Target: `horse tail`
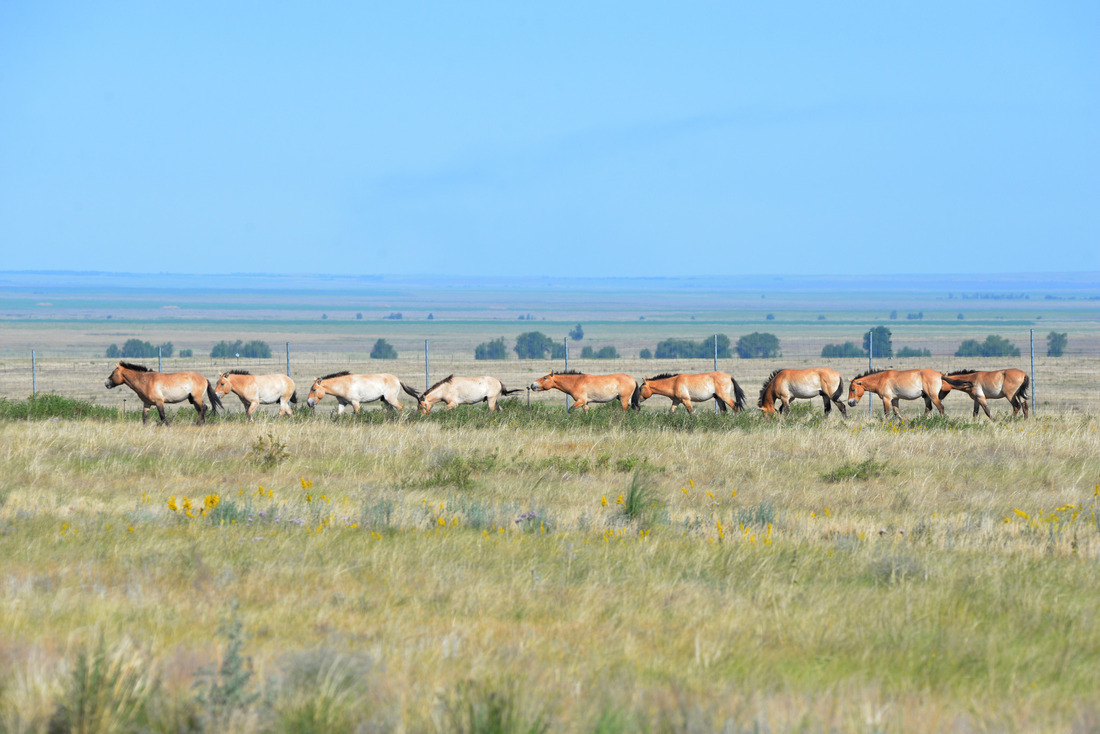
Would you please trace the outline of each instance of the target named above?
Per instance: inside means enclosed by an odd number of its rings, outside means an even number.
[[[631,408],[635,410],[641,410],[641,385],[636,383],[635,388],[631,396]]]
[[[514,394],[521,393],[525,390],[521,389],[513,389],[511,390],[507,389],[505,385],[501,382],[501,396],[508,396]]]
[[[292,394],[289,400],[290,403],[292,403],[296,404],[298,401],[296,390],[292,393]]]
[[[1019,389],[1017,391],[1014,397],[1017,405],[1022,401],[1026,402],[1029,397],[1027,391],[1030,385],[1030,377],[1025,373],[1024,378]]]
[[[731,381],[734,392],[734,399],[735,411],[739,412],[745,408],[745,392],[735,379],[731,377]]]
[[[838,385],[836,389],[831,396],[831,400],[836,401],[840,401],[842,395],[844,391],[844,380],[842,376],[838,376]]]
[[[211,414],[216,415],[219,408],[223,407],[222,403],[211,382],[207,380],[206,394],[211,403]]]
[[[421,395],[415,390],[403,382],[399,381],[401,387],[404,392],[411,396],[415,398],[419,401]]]

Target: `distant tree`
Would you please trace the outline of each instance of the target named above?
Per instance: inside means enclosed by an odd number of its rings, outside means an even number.
[[[737,353],[741,359],[759,358],[774,358],[780,356],[780,343],[778,337],[770,333],[754,332],[739,338],[736,347]]]
[[[381,337],[374,344],[369,355],[371,359],[397,359],[398,355],[394,347]]]
[[[983,343],[973,339],[964,340],[954,355],[958,357],[1020,357],[1020,350],[1005,338],[997,335],[989,335]]]
[[[193,357],[193,349],[181,349],[178,356],[182,358],[189,358]]]
[[[642,348],[639,353],[639,359],[652,359],[653,357],[651,350],[647,348]]]
[[[923,311],[913,313],[907,313],[907,320],[922,320],[924,317]]]
[[[243,345],[240,349],[240,353],[242,357],[251,358],[261,358],[266,359],[271,357],[271,351],[270,347],[266,342],[259,340],[253,340]]]
[[[558,360],[566,358],[566,347],[563,342],[553,341],[550,350],[550,358]]]
[[[899,358],[911,358],[932,357],[931,350],[926,348],[914,348],[906,346],[901,348],[897,351],[895,356]]]
[[[327,320],[328,316],[327,317],[327,313],[323,313],[321,318],[323,319],[321,320]]]
[[[898,317],[898,311],[893,309],[890,313],[889,318],[891,320],[896,320]]]
[[[817,318],[818,321],[822,321],[826,320],[826,319],[825,315],[818,315]]]
[[[594,358],[595,354],[595,349],[591,346],[583,346],[580,357],[586,359]]]
[[[403,318],[403,314],[400,312],[392,312],[384,317],[384,319],[393,320],[400,320]]]
[[[505,360],[507,355],[507,350],[504,337],[479,344],[475,349],[475,359],[480,360]]]
[[[583,340],[584,336],[584,332],[581,324],[577,323],[573,329],[568,332],[568,336],[575,341],[579,341]]]
[[[866,351],[861,349],[854,342],[848,341],[841,344],[827,344],[822,350],[821,357],[826,358],[861,358],[867,356]]]
[[[542,332],[534,331],[532,332],[525,332],[517,336],[514,350],[520,359],[545,359],[555,345],[554,341]]]
[[[891,332],[886,326],[878,326],[864,334],[863,340],[863,348],[865,352],[871,350],[872,334],[873,336],[873,357],[879,357],[888,358],[893,356],[893,352],[891,340]]]
[[[1062,357],[1068,341],[1068,333],[1059,333],[1052,330],[1047,336],[1047,356],[1052,357]]]
[[[774,314],[770,313],[765,316],[766,320],[770,321],[775,319]]]
[[[434,316],[433,313],[429,313],[427,317],[427,320],[434,320]]]
[[[150,343],[136,338],[130,338],[120,349],[117,344],[111,344],[106,350],[105,357],[113,359],[153,358],[158,356],[158,348]],[[171,342],[164,342],[160,347],[160,355],[166,357],[171,357],[173,353],[173,346]]]
[[[964,314],[960,312],[960,313],[957,314],[957,320],[964,320]]]
[[[355,317],[357,321],[358,320],[362,320],[362,314],[361,312],[357,312]]]
[[[614,346],[605,346],[597,350],[590,346],[585,346],[582,350],[581,357],[587,359],[617,359],[621,357]]]

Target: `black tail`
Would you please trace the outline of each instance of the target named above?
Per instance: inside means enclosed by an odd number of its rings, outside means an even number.
[[[838,387],[831,396],[831,400],[836,401],[840,401],[841,397],[844,392],[844,380],[841,376],[838,381]]]
[[[292,403],[296,404],[298,401],[297,397],[296,390],[295,390],[289,400],[290,403]]]
[[[631,399],[631,408],[635,410],[640,410],[641,406],[641,385],[636,383],[635,389],[632,394]]]
[[[211,404],[211,414],[216,415],[219,408],[224,407],[219,397],[214,388],[214,385],[208,381],[206,392]]]
[[[745,393],[736,380],[731,377],[731,380],[734,391],[735,405],[735,412],[739,412],[745,408]]]
[[[1015,393],[1013,406],[1016,407],[1029,399],[1028,390],[1030,384],[1030,380],[1029,376],[1025,374],[1024,379],[1019,390]]]
[[[418,392],[403,382],[400,382],[400,385],[403,391],[409,395],[415,398],[419,401],[421,396]]]
[[[514,389],[510,390],[505,387],[503,383],[501,383],[501,396],[507,396],[524,392],[524,389]]]

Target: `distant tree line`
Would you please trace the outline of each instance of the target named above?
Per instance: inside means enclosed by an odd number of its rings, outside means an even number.
[[[106,357],[112,359],[151,358],[158,356],[169,357],[173,355],[174,348],[172,342],[165,342],[158,347],[148,342],[135,338],[131,338],[125,342],[121,348],[113,342],[106,350]]]
[[[238,356],[249,358],[271,358],[271,350],[268,344],[261,340],[255,340],[245,343],[241,340],[230,342],[223,340],[213,347],[210,354],[211,358],[233,358]]]

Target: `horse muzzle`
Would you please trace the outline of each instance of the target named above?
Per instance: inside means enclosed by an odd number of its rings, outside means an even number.
[[[850,399],[846,402],[848,402],[849,407],[854,407],[859,403],[858,399]]]
[[[314,398],[311,397],[307,399],[307,405],[311,408],[315,408],[317,402],[318,401]]]
[[[532,391],[539,391],[543,388],[536,382],[534,382],[527,386],[527,390]]]
[[[112,389],[118,385],[113,384],[109,379],[107,380],[106,380],[104,384],[107,389]]]

